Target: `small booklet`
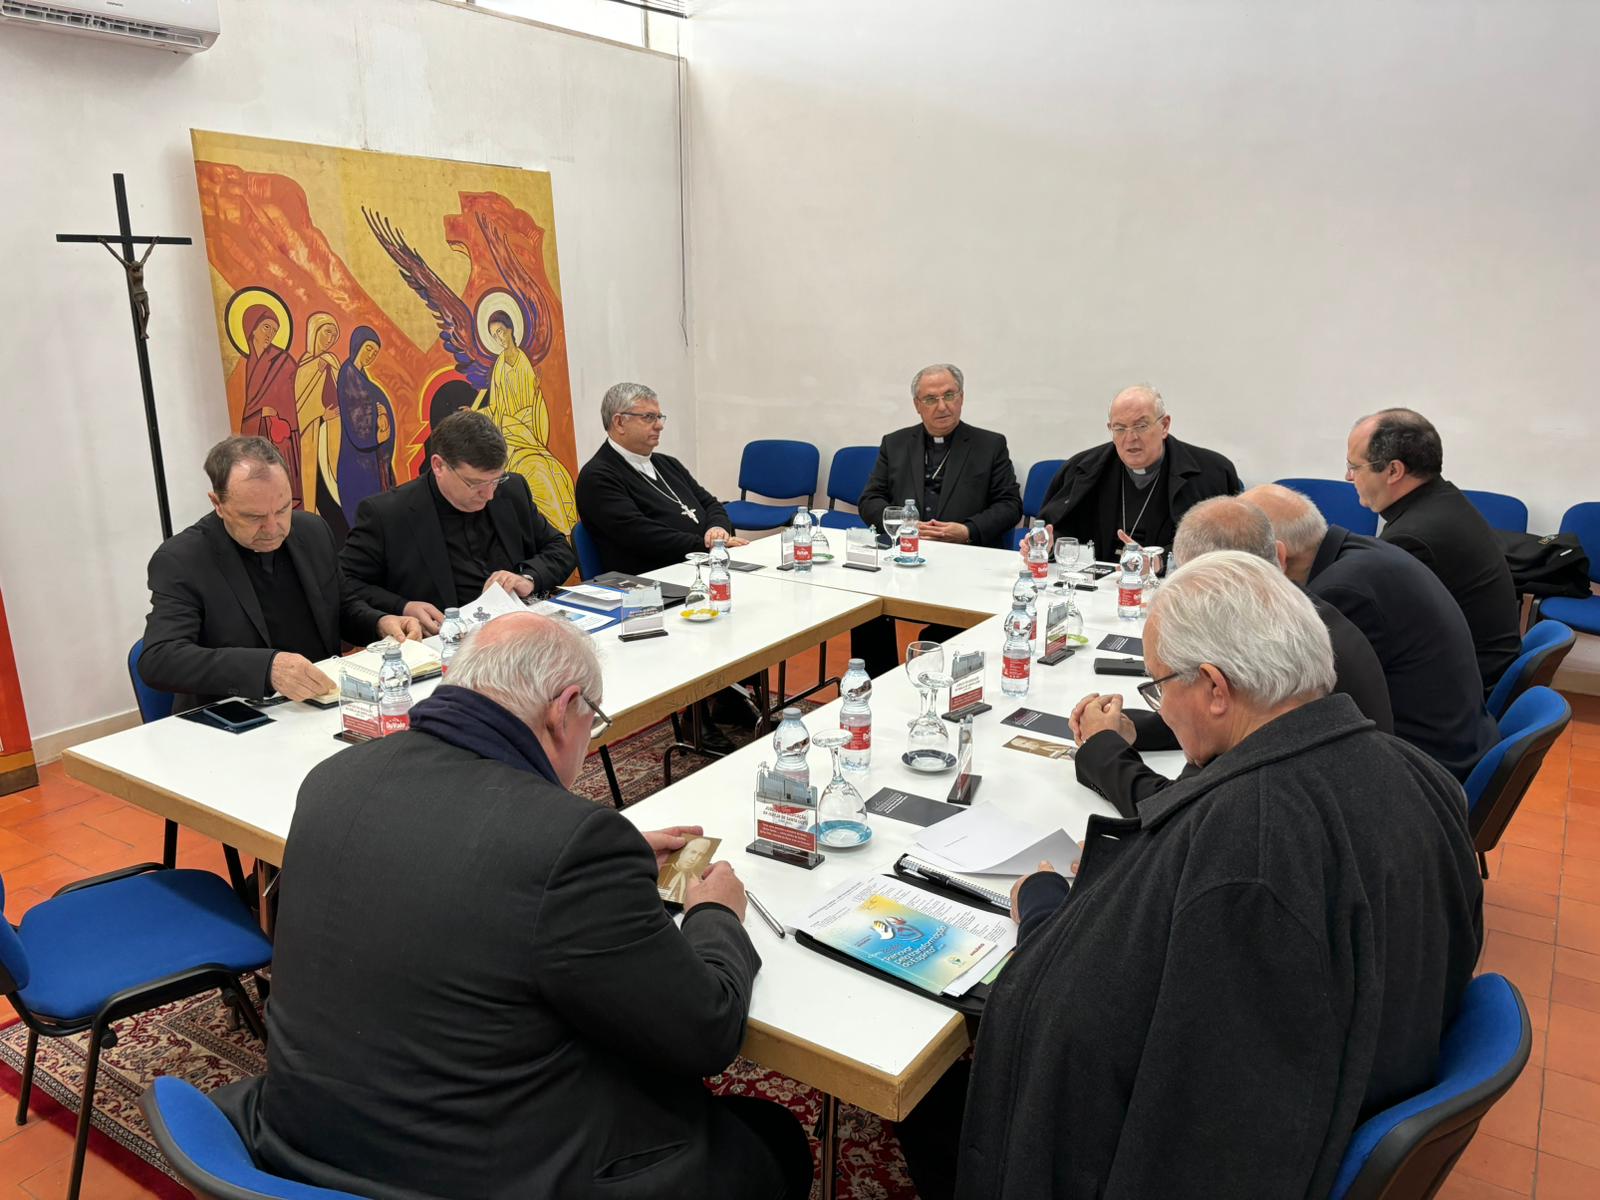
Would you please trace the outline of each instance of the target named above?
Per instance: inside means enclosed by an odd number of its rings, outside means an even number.
[[[1132,655],[1142,655],[1143,651],[1142,637],[1108,634],[1098,643],[1097,650]]]
[[[875,875],[840,887],[803,918],[799,931],[828,946],[933,995],[961,996],[983,980],[995,963],[1015,946],[1015,929],[1009,916],[948,900],[907,883]]]
[[[560,592],[554,597],[555,601],[581,606],[585,608],[607,611],[617,609],[623,604],[625,596],[622,591],[587,583],[581,583]]]
[[[867,799],[866,804],[867,810],[874,814],[925,827],[957,815],[962,811],[958,806],[886,786]]]
[[[1001,723],[1026,730],[1032,734],[1062,738],[1069,741],[1073,740],[1070,722],[1067,717],[1025,707],[1021,707],[1003,719]]]

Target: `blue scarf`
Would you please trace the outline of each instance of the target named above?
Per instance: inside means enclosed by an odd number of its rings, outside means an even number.
[[[417,703],[410,712],[410,728],[430,735],[451,745],[520,770],[536,773],[558,786],[562,786],[540,742],[528,726],[500,704],[483,695],[457,686],[441,685],[427,698]]]

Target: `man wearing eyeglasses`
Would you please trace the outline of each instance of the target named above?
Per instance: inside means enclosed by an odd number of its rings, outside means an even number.
[[[594,543],[603,570],[636,575],[682,561],[687,553],[709,550],[714,540],[725,537],[730,547],[747,544],[733,535],[732,525],[721,502],[699,484],[679,460],[657,451],[667,419],[656,393],[644,384],[618,383],[607,391],[601,403],[601,418],[608,437],[582,469],[575,488],[580,520]]]
[[[1521,651],[1519,597],[1499,541],[1479,510],[1461,490],[1442,477],[1443,447],[1438,431],[1424,416],[1406,408],[1388,408],[1360,420],[1349,433],[1345,477],[1355,485],[1361,504],[1384,518],[1380,539],[1403,549],[1429,568],[1456,600],[1471,630],[1483,687],[1489,692]]]
[[[1219,453],[1170,437],[1171,418],[1158,391],[1142,383],[1120,391],[1111,404],[1107,425],[1112,441],[1073,455],[1052,479],[1039,515],[1058,535],[1094,540],[1099,558],[1115,562],[1125,541],[1171,548],[1177,524],[1192,505],[1218,495],[1237,495],[1243,488],[1231,460]]]
[[[364,499],[339,558],[345,572],[368,603],[417,618],[426,634],[437,633],[445,608],[467,605],[493,583],[522,598],[554,589],[569,577],[578,563],[571,543],[536,507],[525,479],[505,472],[507,448],[503,435],[484,412],[458,411],[443,419],[431,434],[430,471],[396,489]]]
[[[781,1103],[709,1093],[703,1079],[725,1069],[738,1052],[761,959],[744,925],[747,892],[728,862],[712,863],[685,880],[681,926],[663,909],[656,882],[667,857],[704,832],[697,825],[642,832],[623,815],[571,790],[601,723],[602,675],[592,642],[566,623],[519,612],[497,618],[468,638],[453,663],[450,680],[412,708],[410,729],[333,756],[312,770],[302,785],[284,853],[291,879],[277,916],[267,1071],[216,1095],[260,1163],[289,1178],[387,1200],[426,1196],[725,1196],[800,1199],[810,1193],[814,1169],[805,1131]]]

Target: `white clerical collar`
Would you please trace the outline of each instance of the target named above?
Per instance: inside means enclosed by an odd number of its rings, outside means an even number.
[[[628,450],[612,438],[608,438],[609,443],[613,449],[636,469],[653,479],[657,477],[657,472],[650,456],[640,455]]]

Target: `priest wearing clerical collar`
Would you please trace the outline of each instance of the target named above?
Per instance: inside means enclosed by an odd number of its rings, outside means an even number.
[[[608,437],[578,475],[576,497],[580,520],[594,543],[603,569],[636,575],[682,561],[687,553],[708,550],[717,537],[727,537],[729,546],[745,545],[745,540],[732,536],[732,525],[720,501],[702,487],[677,459],[657,452],[666,419],[655,391],[639,383],[617,383],[604,394],[600,413]]]
[[[929,540],[1002,547],[1021,517],[1021,495],[1004,436],[963,422],[964,375],[954,364],[933,364],[917,372],[912,381],[912,399],[920,423],[885,435],[880,444],[878,457],[858,504],[863,521],[880,528],[883,509],[912,498],[919,507],[919,535]]]
[[[1170,435],[1171,417],[1159,392],[1144,383],[1121,390],[1112,402],[1107,424],[1112,441],[1074,454],[1052,479],[1039,515],[1052,529],[1053,536],[1093,540],[1099,560],[1116,561],[1124,541],[1170,548],[1179,521],[1192,505],[1214,496],[1238,494],[1243,488],[1231,461],[1220,453],[1182,442]]]

